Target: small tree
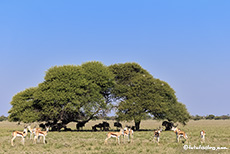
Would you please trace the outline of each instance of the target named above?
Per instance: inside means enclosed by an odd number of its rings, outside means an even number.
[[[215,118],[213,119],[217,120],[221,120],[221,116],[215,116]]]
[[[0,123],[2,121],[6,121],[8,118],[3,115],[0,117]]]
[[[215,118],[215,115],[211,114],[209,115],[204,118],[211,120]]]
[[[203,119],[203,116],[196,115],[191,118],[194,120],[199,120]]]

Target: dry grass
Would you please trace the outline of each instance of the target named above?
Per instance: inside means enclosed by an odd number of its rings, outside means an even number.
[[[104,145],[104,141],[106,137],[107,132],[99,132],[83,131],[79,132],[75,131],[69,132],[49,132],[46,138],[47,140],[47,144],[42,144],[42,142],[35,145],[29,138],[29,134],[25,141],[25,147],[21,143],[21,139],[17,138],[15,141],[15,145],[13,148],[10,144],[11,135],[14,130],[23,130],[23,125],[17,125],[16,123],[4,122],[0,122],[0,153],[8,153],[12,154],[27,153],[57,153],[55,154],[63,153],[74,154],[78,153],[93,154],[106,153],[110,154],[117,153],[131,153],[135,154],[140,153],[160,153],[164,154],[191,153],[229,153],[230,150],[200,150],[184,150],[183,147],[184,144],[194,146],[194,145],[199,146],[200,145],[204,146],[217,147],[225,147],[230,148],[230,120],[211,120],[191,121],[184,127],[180,125],[178,126],[187,133],[190,139],[184,143],[175,143],[176,139],[175,135],[172,131],[162,132],[160,141],[160,145],[158,145],[152,141],[153,135],[153,131],[150,131],[160,126],[161,122],[159,121],[147,120],[141,122],[141,128],[149,131],[144,131],[134,132],[134,139],[132,143],[127,142],[123,143],[123,139],[120,145],[115,144],[115,139],[108,139],[108,145]],[[205,145],[200,143],[199,133],[203,129],[207,132],[206,141]],[[84,130],[90,130],[93,125],[103,121],[92,121],[87,124]],[[68,127],[75,129],[75,123],[69,123]],[[123,123],[122,122],[123,126],[128,125],[133,125],[133,123]],[[113,125],[113,121],[109,121],[111,127]],[[117,128],[112,127],[113,130]]]

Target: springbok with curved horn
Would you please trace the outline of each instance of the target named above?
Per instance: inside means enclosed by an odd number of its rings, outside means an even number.
[[[178,143],[181,137],[183,137],[186,141],[188,138],[187,134],[183,131],[182,131],[176,127],[172,127],[172,130],[176,133],[177,141]]]
[[[133,136],[134,131],[129,127],[125,127],[124,130],[123,137],[124,135],[124,142],[125,140],[125,136],[129,137],[128,138],[128,142],[132,142]]]
[[[11,140],[11,145],[14,146],[13,142],[14,140],[17,136],[22,138],[22,144],[24,145],[26,134],[27,136],[27,125],[26,127],[25,125],[24,130],[23,132],[19,131],[14,131],[12,134],[13,138]]]
[[[43,142],[45,145],[45,138],[48,133],[49,129],[49,125],[47,128],[46,126],[46,131],[41,131],[37,130],[35,133],[34,142],[36,145],[36,139],[38,139],[38,137],[42,136],[43,138]]]
[[[200,133],[201,137],[201,142],[204,143],[205,143],[205,136],[206,134],[204,130],[203,129]]]
[[[122,129],[120,129],[120,132],[110,132],[107,134],[107,138],[105,140],[105,144],[107,144],[107,140],[112,137],[115,137],[116,139],[116,141],[119,145],[120,143],[120,139],[119,139],[122,134],[124,134],[124,130]]]

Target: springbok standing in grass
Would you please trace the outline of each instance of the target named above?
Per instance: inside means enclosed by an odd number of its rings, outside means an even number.
[[[42,136],[43,138],[43,142],[45,145],[45,138],[48,133],[49,129],[49,125],[47,128],[46,126],[46,131],[44,131],[36,130],[34,140],[35,145],[36,143],[36,139],[38,139],[38,137]]]
[[[36,131],[41,131],[41,128],[36,128],[36,126],[34,126],[33,130],[29,124],[28,129],[30,132],[30,139],[33,139],[33,134],[35,136],[36,135]]]
[[[182,131],[176,127],[172,127],[172,130],[176,133],[177,141],[178,143],[181,137],[183,137],[186,141],[188,138],[187,134],[183,131]]]
[[[24,141],[27,134],[27,125],[26,127],[25,125],[24,130],[23,132],[19,131],[14,131],[12,134],[13,138],[11,140],[11,145],[14,146],[13,142],[14,140],[17,136],[22,138],[22,143],[24,146]]]
[[[125,126],[123,135],[124,137],[124,142],[125,140],[125,136],[129,137],[128,138],[128,142],[132,141],[130,142],[132,142],[133,136],[134,131],[130,128],[126,127]]]
[[[115,137],[116,139],[116,141],[119,145],[120,143],[120,139],[119,139],[122,134],[124,134],[124,130],[122,129],[120,129],[120,132],[110,132],[107,134],[107,138],[105,140],[105,144],[107,144],[107,140],[112,137]]]
[[[28,129],[30,133],[30,139],[33,139],[33,130],[29,124]]]
[[[159,146],[160,136],[161,131],[162,133],[162,129],[163,128],[159,127],[160,128],[154,131],[154,136],[153,141],[157,142]]]
[[[206,134],[204,130],[203,129],[200,133],[201,137],[201,142],[204,143],[205,143],[205,136]]]
[[[129,128],[129,134],[131,143],[133,141],[133,137],[134,131],[132,128]]]

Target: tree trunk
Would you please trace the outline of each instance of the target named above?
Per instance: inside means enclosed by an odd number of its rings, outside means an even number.
[[[141,121],[135,121],[135,129],[138,131],[140,129],[140,125]]]

